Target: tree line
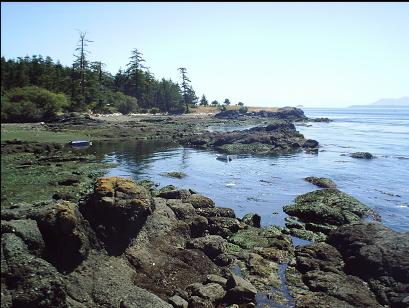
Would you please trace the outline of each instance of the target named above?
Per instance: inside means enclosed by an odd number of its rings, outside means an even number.
[[[142,53],[137,49],[132,49],[126,69],[121,69],[114,75],[105,70],[105,64],[100,61],[91,61],[88,45],[93,42],[87,38],[86,33],[81,32],[78,43],[75,49],[74,60],[71,66],[65,66],[49,57],[44,57],[37,55],[7,59],[1,56],[1,113],[2,121],[24,121],[24,117],[29,117],[23,110],[30,110],[33,115],[29,120],[41,119],[61,110],[72,111],[82,111],[91,110],[98,113],[107,113],[120,112],[124,114],[135,112],[163,112],[175,114],[189,112],[189,109],[198,105],[209,106],[207,105],[220,106],[216,100],[209,104],[205,95],[199,100],[193,88],[185,67],[178,68],[181,78],[180,84],[169,79],[157,79],[146,65]],[[226,99],[223,104],[229,105],[230,101]],[[46,99],[47,104],[38,102]]]

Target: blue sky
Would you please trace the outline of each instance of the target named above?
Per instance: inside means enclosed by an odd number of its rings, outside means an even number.
[[[409,3],[190,3],[11,3],[1,2],[1,54],[7,58],[37,54],[48,55],[66,65],[71,65],[79,30],[87,31],[89,39],[95,41],[89,45],[90,60],[106,62],[106,69],[113,73],[126,66],[132,49],[137,48],[143,53],[146,63],[157,78],[170,78],[179,82],[178,67],[183,66],[187,68],[192,84],[198,95],[206,94],[209,100],[229,98],[233,103],[241,101],[250,106],[266,106],[303,105],[307,107],[342,107],[354,104],[367,104],[382,98],[394,98],[409,95]]]

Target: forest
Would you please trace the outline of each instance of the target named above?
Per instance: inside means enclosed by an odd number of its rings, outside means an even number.
[[[199,101],[193,88],[186,67],[177,68],[180,74],[180,83],[165,78],[157,79],[146,65],[142,53],[137,49],[132,49],[126,69],[121,69],[114,75],[104,69],[105,64],[100,61],[92,61],[87,47],[92,41],[88,40],[85,33],[81,32],[78,43],[75,49],[74,60],[71,66],[65,66],[49,57],[38,55],[19,57],[15,59],[7,59],[1,56],[1,122],[27,122],[44,120],[62,111],[91,111],[95,113],[113,113],[118,112],[125,114],[134,112],[147,113],[155,113],[160,112],[172,114],[188,113],[190,109],[200,105],[221,106],[216,100],[210,104],[204,94]],[[230,101],[226,99],[223,106],[229,105]]]

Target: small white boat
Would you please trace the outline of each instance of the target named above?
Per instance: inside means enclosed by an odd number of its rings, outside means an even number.
[[[217,154],[216,157],[216,159],[223,161],[230,161],[229,155],[221,154]]]
[[[223,161],[230,162],[228,161],[232,161],[232,160],[237,158],[237,155],[233,155],[221,154],[217,154],[216,157],[216,159]]]
[[[87,147],[92,145],[92,142],[91,141],[83,140],[78,140],[74,141],[70,141],[69,144],[70,145],[73,147]]]

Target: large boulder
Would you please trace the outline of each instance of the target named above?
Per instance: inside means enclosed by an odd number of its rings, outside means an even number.
[[[214,208],[215,206],[215,205],[214,201],[207,197],[203,196],[199,194],[193,194],[187,198],[186,202],[187,202],[191,203],[194,208]]]
[[[409,290],[409,232],[405,232],[401,233],[395,232],[379,223],[373,222],[360,222],[340,227],[329,235],[328,242],[339,250],[345,262],[345,271],[353,275],[360,277],[368,282],[381,304],[399,307],[405,306],[408,302],[407,298]]]
[[[40,230],[43,236],[46,246],[45,256],[56,268],[62,271],[71,271],[87,257],[90,249],[96,246],[96,242],[94,234],[80,212],[77,205],[68,201],[63,201],[58,203],[47,211],[41,215],[35,216]]]
[[[188,242],[186,246],[187,248],[196,249],[202,250],[209,258],[213,259],[217,257],[219,255],[225,252],[226,252],[226,246],[227,242],[221,236],[215,235],[207,235],[207,236],[196,238]]]
[[[37,256],[41,256],[44,252],[45,244],[41,233],[39,229],[36,221],[32,219],[23,219],[19,220],[1,221],[1,234],[9,233],[13,233],[22,239],[32,253]]]
[[[2,218],[8,221],[2,220],[2,233],[13,233],[19,236],[27,245],[32,254],[43,257],[52,264],[60,271],[71,271],[86,258],[90,249],[99,247],[94,233],[89,224],[83,217],[76,204],[68,201],[62,201],[58,202],[48,202],[31,205],[23,205],[5,210],[2,214]]]
[[[257,289],[248,281],[239,276],[232,274],[227,281],[227,291],[225,299],[228,303],[237,303],[235,304],[247,303],[255,300],[255,297],[257,293]]]
[[[322,235],[320,239],[325,240],[325,234],[327,234],[335,228],[342,225],[359,221],[366,217],[371,217],[375,219],[379,219],[379,215],[362,203],[353,197],[336,189],[323,189],[304,194],[297,197],[293,205],[288,205],[283,207],[284,212],[291,216],[295,216],[303,222],[307,231],[312,233],[316,232]],[[311,239],[303,235],[305,230],[299,229],[305,227],[301,225],[293,226],[287,223],[286,225],[295,236]]]
[[[6,233],[1,236],[2,260],[2,307],[67,307],[66,297],[67,295],[61,276],[56,269],[48,262],[32,254],[22,239],[13,233]],[[3,293],[6,297],[3,301]]]
[[[99,237],[105,244],[108,251],[112,254],[121,254],[126,248],[131,240],[138,232],[145,222],[147,217],[153,212],[153,204],[150,192],[143,186],[137,184],[129,179],[114,177],[98,178],[93,192],[81,205],[81,211],[86,219],[89,221]]]

